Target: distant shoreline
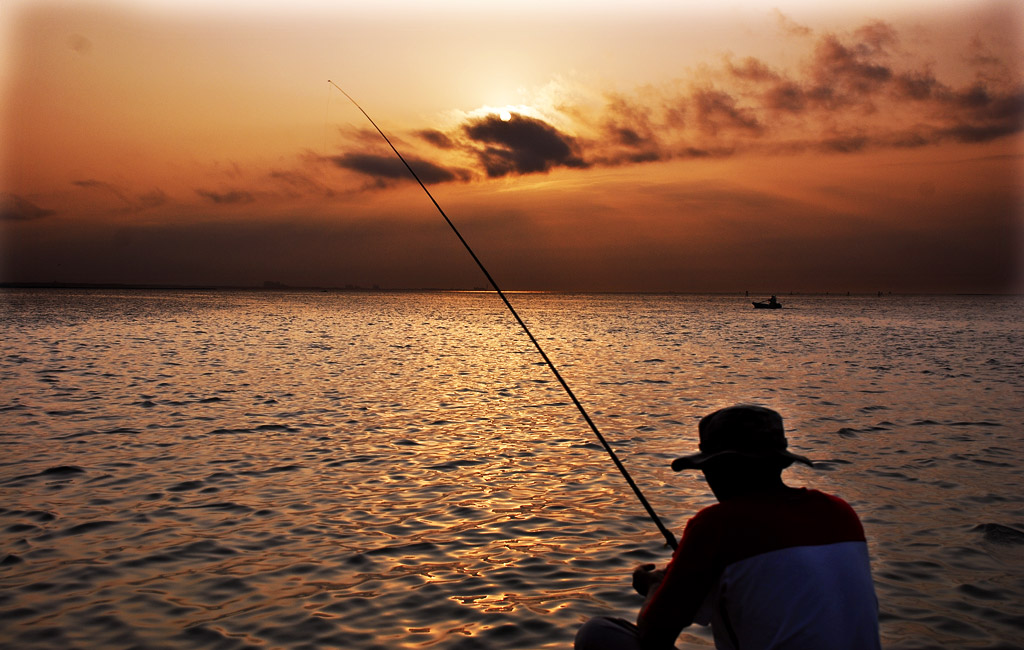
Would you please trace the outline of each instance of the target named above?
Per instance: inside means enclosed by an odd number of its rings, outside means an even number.
[[[276,283],[264,283],[264,285],[189,285],[167,284],[105,283],[71,282],[0,282],[0,289],[71,289],[94,290],[150,290],[173,291],[353,291],[376,292],[395,291],[374,286],[370,288],[352,285],[340,287],[321,287],[293,286]],[[428,291],[437,289],[410,289]]]
[[[412,288],[385,288],[377,286],[367,287],[352,285],[323,287],[319,286],[295,286],[266,281],[263,285],[202,285],[60,282],[49,282],[0,282],[0,289],[108,290],[139,291],[191,291],[214,292],[220,291],[275,292],[378,293],[439,292],[493,292],[493,289],[478,287],[467,289],[426,287]],[[965,292],[936,293],[930,292],[812,292],[799,292],[775,293],[779,298],[820,296],[837,297],[874,297],[881,298],[905,296],[959,296],[1024,297],[1024,293],[987,293]],[[606,294],[669,295],[708,295],[735,296],[752,299],[768,295],[772,292],[728,292],[654,291],[590,291],[568,290],[505,290],[506,293]]]

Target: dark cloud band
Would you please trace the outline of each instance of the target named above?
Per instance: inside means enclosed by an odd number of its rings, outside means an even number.
[[[5,193],[0,195],[0,221],[12,222],[19,221],[30,221],[54,215],[55,211],[43,208],[19,196]]]
[[[489,177],[544,172],[558,166],[582,168],[587,166],[578,152],[578,147],[574,139],[547,123],[538,119],[513,113],[507,121],[494,115],[478,118],[465,125],[463,129]]]

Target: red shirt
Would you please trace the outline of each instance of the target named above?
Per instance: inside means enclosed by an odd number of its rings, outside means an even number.
[[[815,490],[789,489],[776,493],[739,497],[703,509],[689,521],[664,577],[641,611],[638,622],[645,648],[671,647],[680,631],[690,623],[712,624],[717,649],[856,650],[879,648],[877,606],[863,528],[855,512],[843,500]]]

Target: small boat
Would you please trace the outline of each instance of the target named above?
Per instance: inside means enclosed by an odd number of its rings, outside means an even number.
[[[778,309],[782,307],[782,304],[778,302],[777,298],[773,295],[769,300],[765,301],[756,301],[752,302],[754,309]]]

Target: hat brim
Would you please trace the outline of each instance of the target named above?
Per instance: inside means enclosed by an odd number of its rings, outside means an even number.
[[[676,472],[691,469],[702,469],[711,461],[721,457],[733,455],[756,459],[785,461],[784,467],[788,466],[794,462],[799,462],[813,467],[813,462],[806,457],[785,450],[775,451],[764,454],[747,454],[731,450],[724,450],[712,453],[706,453],[702,452],[677,458],[671,462],[671,469]]]

